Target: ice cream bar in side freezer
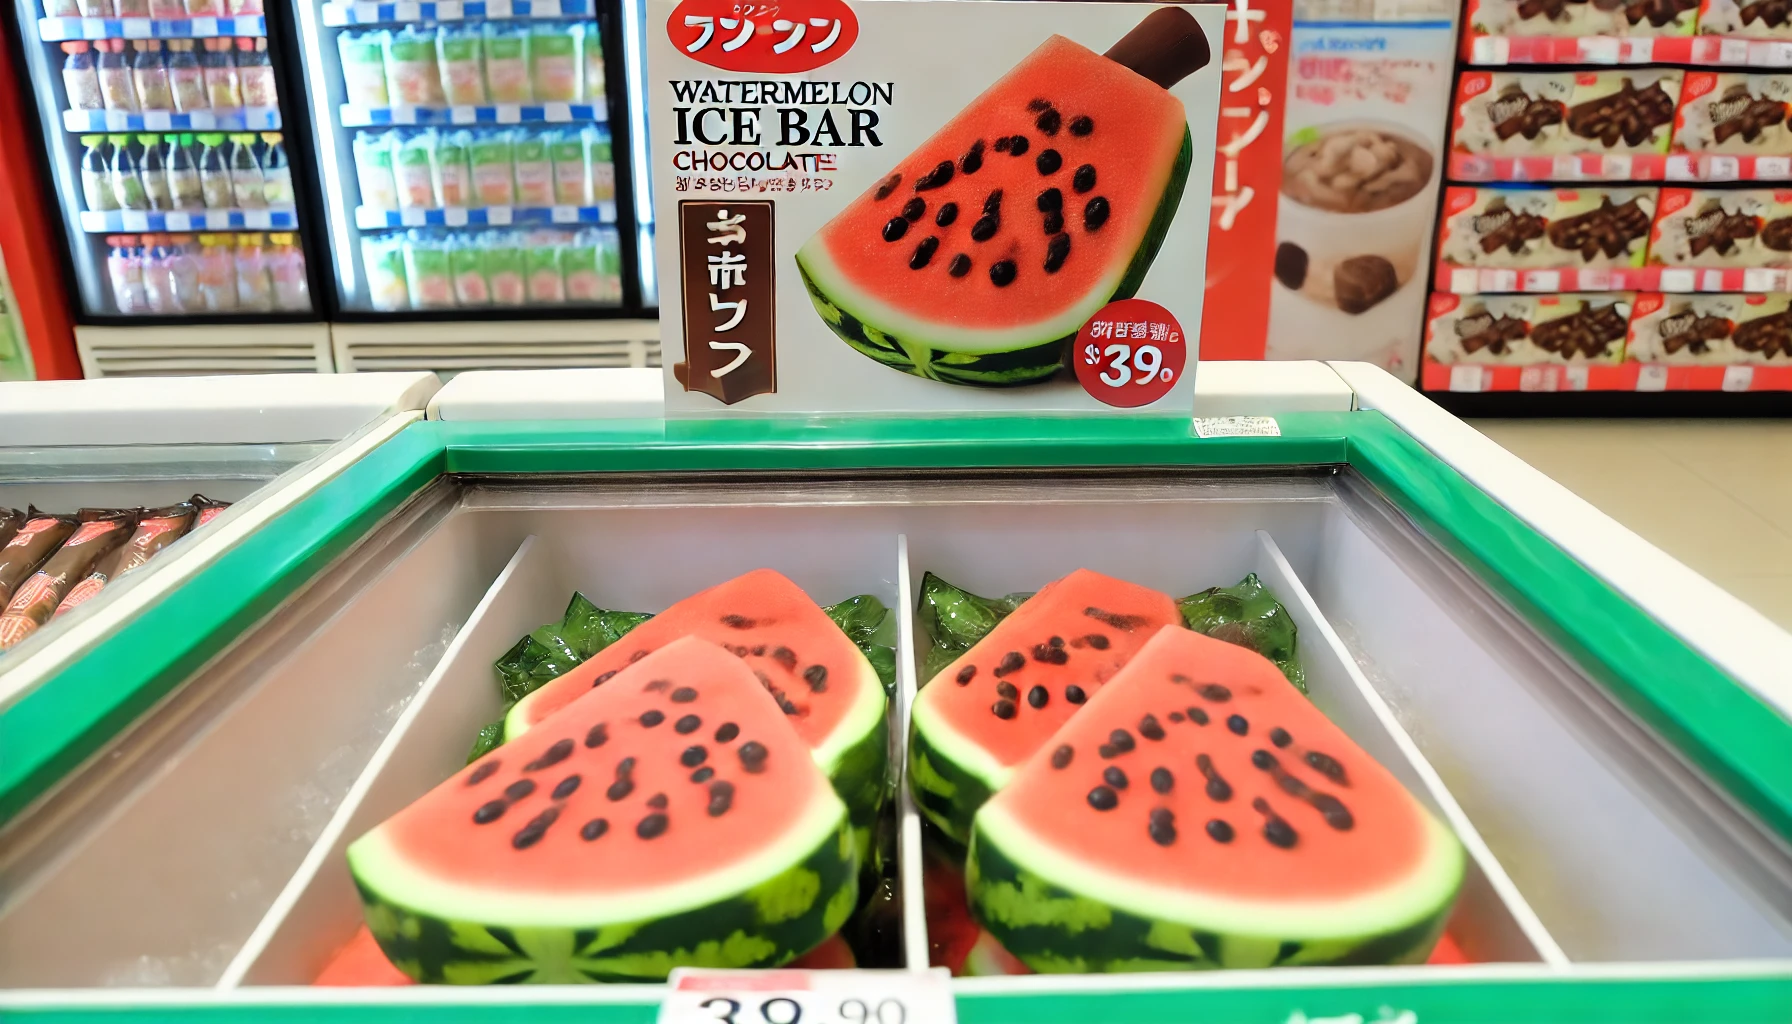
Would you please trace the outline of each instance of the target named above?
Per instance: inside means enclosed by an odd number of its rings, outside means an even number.
[[[44,513],[33,507],[28,510],[25,521],[0,551],[0,601],[10,602],[16,588],[52,554],[76,529],[78,522],[74,516]]]
[[[190,530],[199,511],[190,500],[143,513],[128,541],[111,554],[98,560],[87,577],[70,590],[55,609],[54,616],[59,617],[95,596],[111,581],[145,564],[158,553]]]
[[[49,620],[68,591],[88,574],[98,561],[115,550],[128,539],[140,516],[136,509],[83,509],[80,514],[80,525],[42,567],[17,587],[0,618],[0,651],[16,646]]]

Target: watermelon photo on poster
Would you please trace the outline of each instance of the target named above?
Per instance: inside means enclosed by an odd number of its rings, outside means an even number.
[[[649,18],[653,180],[669,405],[679,414],[948,411],[1015,412],[1121,410],[1080,383],[1071,358],[1076,333],[1112,303],[1135,297],[1159,304],[1184,324],[1199,324],[1219,78],[1215,46],[1224,25],[1224,5],[880,3],[810,0],[781,5],[759,25],[716,0],[667,1]],[[1190,407],[1199,338],[1177,335],[1178,358],[1160,360],[1163,396],[1130,411],[1180,415]]]

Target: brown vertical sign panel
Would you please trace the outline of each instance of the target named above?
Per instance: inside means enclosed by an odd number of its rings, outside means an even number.
[[[688,391],[704,392],[730,405],[755,395],[776,391],[775,326],[775,276],[773,203],[762,201],[686,201],[680,203],[680,239],[686,361],[675,368],[675,374]]]

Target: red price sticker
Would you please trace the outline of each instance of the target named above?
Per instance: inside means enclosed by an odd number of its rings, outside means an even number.
[[[1151,404],[1167,395],[1184,373],[1187,356],[1184,333],[1177,319],[1161,305],[1142,299],[1126,299],[1110,303],[1085,323],[1076,336],[1073,358],[1076,375],[1083,388],[1101,403],[1122,408],[1135,408]]]

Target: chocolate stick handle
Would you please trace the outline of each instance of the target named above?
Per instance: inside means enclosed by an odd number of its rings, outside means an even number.
[[[1175,6],[1164,6],[1152,12],[1103,55],[1167,89],[1206,66],[1212,58],[1209,44],[1195,18],[1185,9]]]

